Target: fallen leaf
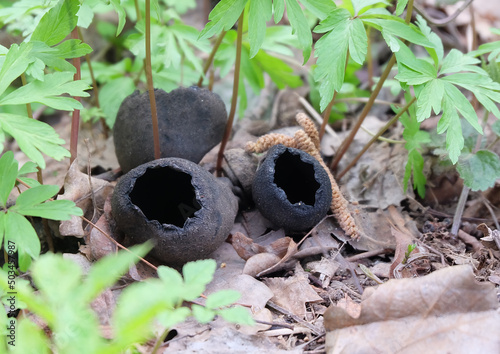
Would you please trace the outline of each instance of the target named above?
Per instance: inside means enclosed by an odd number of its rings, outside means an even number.
[[[270,288],[274,295],[271,301],[289,311],[293,314],[303,318],[306,316],[306,303],[319,302],[324,300],[314,291],[309,283],[307,275],[305,272],[297,272],[294,276],[287,278],[268,278],[264,279],[264,283]]]
[[[107,237],[103,234],[100,230],[104,231],[108,236],[112,237],[112,228],[109,223],[114,223],[114,220],[111,215],[111,210],[110,195],[109,195],[104,205],[104,213],[100,217],[96,223],[96,225],[99,229],[91,226],[91,230],[88,236],[85,237],[85,241],[90,248],[90,253],[92,260],[97,260],[109,254],[116,252],[117,246]]]
[[[428,352],[429,348],[434,352],[471,353],[479,352],[496,353],[500,352],[500,315],[495,290],[493,284],[476,282],[470,266],[455,266],[436,271],[422,278],[391,280],[375,288],[369,288],[362,297],[360,317],[350,317],[345,310],[335,307],[329,308],[324,315],[326,332],[326,353],[366,353],[373,352],[392,353],[396,352],[415,353]]]
[[[102,209],[107,196],[112,192],[113,187],[109,182],[99,179],[89,176],[79,171],[77,158],[68,170],[64,183],[64,193],[56,198],[59,200],[70,200],[83,210],[84,216],[88,219],[93,219],[94,213],[97,212],[94,208],[94,202],[97,209]],[[59,228],[60,236],[65,236],[84,237],[85,235],[82,224],[82,218],[73,215],[70,220],[61,221]]]

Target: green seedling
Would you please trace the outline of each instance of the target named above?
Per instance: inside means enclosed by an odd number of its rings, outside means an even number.
[[[27,317],[21,316],[16,320],[7,317],[5,310],[0,311],[0,320],[4,323],[12,323],[16,335],[10,339],[4,325],[0,345],[2,352],[6,352],[8,343],[14,341],[8,347],[17,353],[26,353],[30,352],[47,353],[55,351],[59,353],[122,353],[155,337],[154,330],[156,321],[166,329],[157,343],[162,343],[169,328],[191,316],[203,323],[211,321],[216,314],[231,322],[243,324],[254,324],[248,310],[239,306],[231,306],[239,297],[238,292],[226,289],[207,296],[205,306],[194,304],[190,308],[182,305],[186,301],[191,302],[199,298],[208,283],[212,280],[216,266],[215,260],[206,260],[188,263],[184,266],[182,277],[176,270],[162,266],[157,269],[159,277],[130,285],[120,294],[111,322],[113,337],[109,340],[103,339],[97,315],[91,308],[90,304],[101,293],[115,283],[130,266],[151,249],[150,245],[145,244],[105,257],[94,264],[86,275],[82,275],[81,266],[61,256],[49,253],[41,256],[31,267],[31,275],[38,290],[36,293],[27,281],[19,278],[15,279],[15,307],[22,308],[35,314],[47,324],[50,336]],[[5,295],[12,292],[6,271],[0,269],[0,294]],[[10,306],[9,297],[3,296],[4,301]]]
[[[409,244],[406,251],[405,250],[405,255],[401,263],[404,264],[406,264],[408,261],[412,252],[416,249],[416,245],[414,244]]]

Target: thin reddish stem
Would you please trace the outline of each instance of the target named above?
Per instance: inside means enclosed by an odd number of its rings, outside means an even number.
[[[217,176],[221,176],[222,170],[222,163],[224,151],[230,136],[235,115],[237,102],[240,73],[241,60],[242,42],[242,32],[244,16],[244,9],[239,18],[238,23],[236,52],[235,69],[234,74],[233,89],[231,105],[230,111],[224,134],[218,154],[217,158],[217,162],[216,169]]]

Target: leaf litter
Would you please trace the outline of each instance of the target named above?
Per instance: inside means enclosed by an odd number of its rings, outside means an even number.
[[[368,151],[353,170],[339,182],[350,201],[358,200],[359,204],[352,206],[356,220],[365,231],[366,237],[358,242],[351,241],[331,218],[326,218],[312,229],[309,235],[288,235],[282,230],[277,230],[255,210],[242,210],[228,241],[212,254],[218,266],[212,283],[207,286],[206,295],[222,289],[235,289],[243,295],[238,302],[249,307],[258,323],[254,327],[231,325],[219,318],[206,325],[189,320],[172,328],[178,334],[165,345],[165,352],[316,352],[341,353],[392,352],[419,353],[434,347],[434,351],[469,352],[500,352],[498,304],[500,296],[500,252],[493,236],[499,233],[498,228],[480,229],[477,225],[492,218],[484,205],[485,201],[497,206],[500,200],[499,183],[483,193],[475,193],[468,204],[461,232],[456,237],[450,234],[451,217],[461,188],[460,179],[443,170],[433,169],[426,201],[417,199],[411,190],[403,194],[401,185],[404,163],[402,146],[381,142]],[[107,192],[97,198],[90,196],[89,177],[72,167],[65,190],[67,199],[86,202],[85,214],[95,219],[97,226],[114,238],[126,243],[115,230],[107,199],[114,182],[101,184]],[[84,237],[77,262],[84,268],[91,264],[82,254],[92,261],[115,251],[114,244],[97,229],[75,220],[76,229],[65,234]],[[140,263],[123,278],[121,283],[99,297],[93,305],[105,333],[105,328],[113,302],[122,287],[133,281],[139,281],[156,275],[150,268]],[[105,152],[113,144],[99,136],[88,135],[96,148],[89,160],[93,167],[97,165],[111,169],[116,167],[116,158]],[[228,160],[251,160],[255,168],[257,161],[241,155],[242,149]],[[363,264],[384,283],[379,284],[358,266]],[[232,142],[242,148],[248,139],[249,133],[238,132],[245,140]],[[406,252],[411,244],[418,245],[403,264]],[[338,141],[323,143],[331,154]],[[374,127],[380,125],[380,119],[373,117],[366,121]],[[360,133],[354,146],[361,147],[366,139]],[[92,190],[100,189],[101,182],[92,177]],[[250,183],[246,178],[241,188],[248,193]],[[59,170],[48,163],[45,174]],[[397,140],[401,132],[396,128],[391,132]],[[241,180],[248,175],[232,171]],[[141,346],[144,351],[151,350],[151,343]],[[425,161],[434,161],[435,155],[429,154]],[[89,163],[81,159],[80,170]],[[61,136],[67,140],[67,128]],[[212,166],[209,158],[205,165]]]

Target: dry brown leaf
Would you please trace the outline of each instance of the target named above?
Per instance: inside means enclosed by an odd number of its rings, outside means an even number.
[[[303,272],[300,272],[289,278],[267,278],[263,281],[271,290],[274,294],[274,296],[271,300],[278,305],[289,311],[293,314],[305,319],[306,311],[306,303],[319,302],[323,300],[313,289],[309,283],[307,275]]]
[[[92,199],[93,197],[97,208],[103,208],[106,199],[113,189],[112,185],[108,182],[97,178],[91,177],[89,182],[89,176],[79,171],[77,158],[68,170],[64,183],[64,194],[58,196],[58,200],[72,200],[76,205],[82,209],[85,217],[92,219],[95,211],[93,205]],[[71,220],[61,221],[59,228],[61,236],[85,237],[85,233],[82,226],[82,221],[80,217],[72,216]]]
[[[236,232],[230,236],[229,241],[235,250],[242,259],[247,260],[253,256],[257,254],[266,252],[266,248],[254,242],[251,238],[246,237],[242,232]]]
[[[88,237],[85,237],[87,245],[90,247],[90,252],[91,260],[97,260],[109,254],[117,252],[117,246],[107,237],[100,231],[96,228],[92,227]],[[112,235],[112,228],[109,223],[115,223],[111,215],[111,210],[110,195],[109,195],[104,205],[104,213],[100,217],[96,223],[96,226],[101,230],[107,233],[108,237]]]
[[[243,274],[246,274],[255,277],[261,272],[265,270],[274,266],[280,262],[281,258],[275,254],[267,253],[260,253],[255,255],[248,259],[243,270]]]
[[[495,290],[492,284],[476,282],[470,266],[454,266],[437,271],[424,277],[412,279],[391,280],[364,294],[360,316],[356,318],[351,317],[342,309],[334,307],[328,309],[325,314],[326,341],[327,353],[368,353],[373,352],[392,353],[396,352],[413,353],[428,352],[429,348],[434,352],[473,353],[471,352],[494,353],[500,352],[500,315]]]

